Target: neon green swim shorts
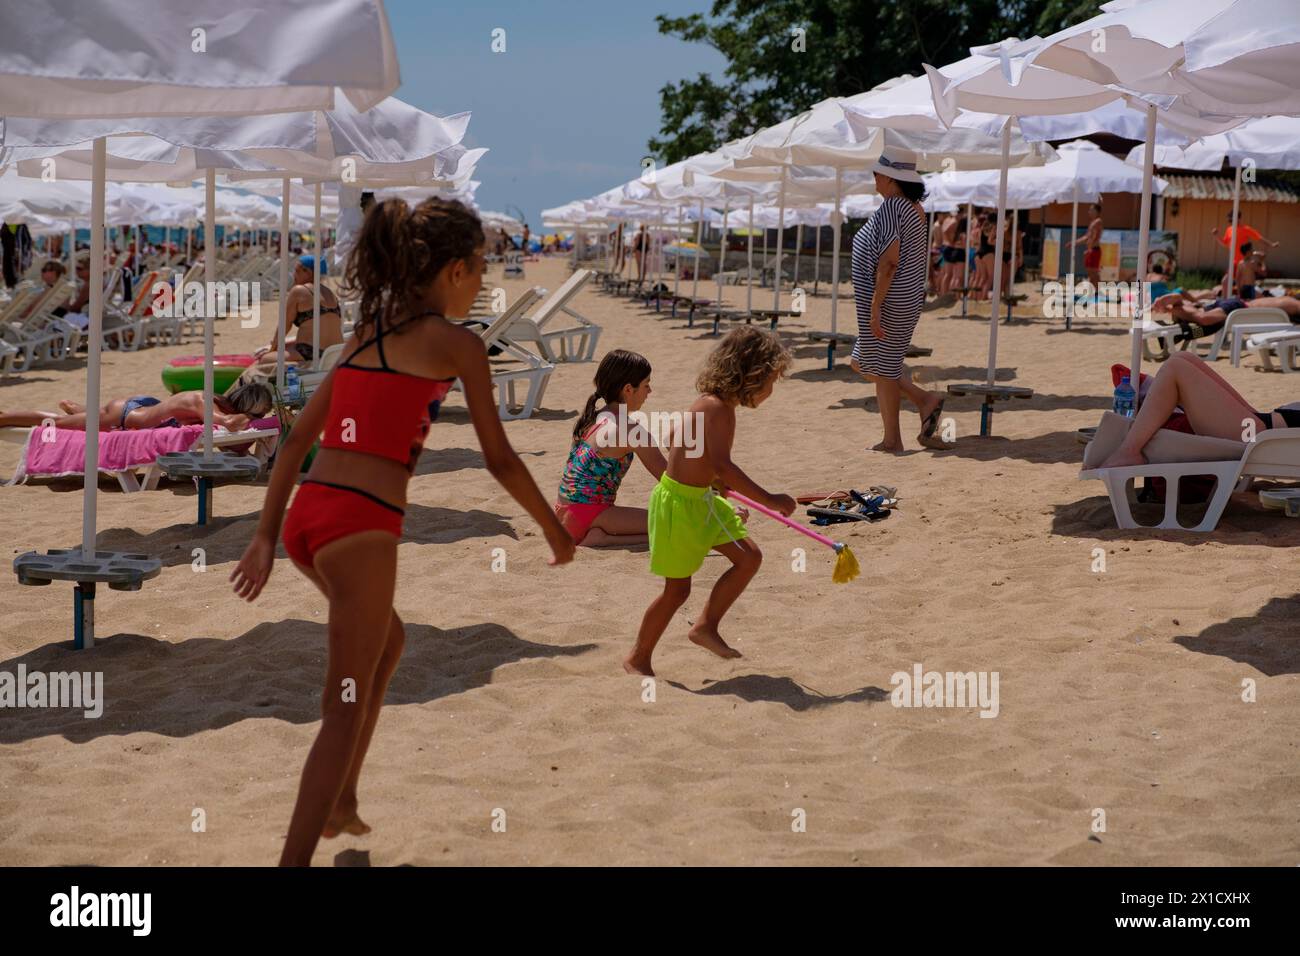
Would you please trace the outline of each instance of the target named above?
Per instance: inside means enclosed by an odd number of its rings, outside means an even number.
[[[676,481],[664,473],[651,493],[648,510],[648,531],[652,573],[667,578],[689,578],[699,569],[709,551],[716,546],[746,538],[746,529],[730,502],[708,487],[689,486]]]

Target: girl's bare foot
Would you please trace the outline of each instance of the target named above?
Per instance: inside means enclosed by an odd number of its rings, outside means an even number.
[[[743,656],[739,651],[729,646],[721,637],[717,630],[702,622],[692,627],[688,635],[689,640],[725,659],[735,659]]]
[[[889,445],[883,441],[871,447],[872,451],[884,452],[894,454],[901,454],[905,450],[901,442],[896,445]]]
[[[633,654],[624,660],[623,667],[627,673],[635,675],[655,677],[649,658],[641,658]]]
[[[372,828],[362,820],[355,810],[333,813],[324,826],[321,834],[323,838],[330,839],[337,837],[341,833],[346,833],[357,836],[368,834]]]

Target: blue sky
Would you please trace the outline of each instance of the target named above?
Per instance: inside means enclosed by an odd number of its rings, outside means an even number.
[[[613,187],[639,175],[648,139],[659,131],[659,89],[667,82],[702,72],[720,74],[726,63],[712,48],[659,35],[655,14],[679,15],[708,9],[708,0],[605,0],[546,0],[539,2],[492,0],[452,4],[427,0],[385,0],[403,76],[398,98],[439,116],[470,109],[473,113],[466,144],[491,148],[474,175],[483,183],[475,197],[482,208],[505,212],[507,204],[521,208],[535,232],[540,227],[540,210]],[[505,29],[505,53],[492,52],[492,30]]]

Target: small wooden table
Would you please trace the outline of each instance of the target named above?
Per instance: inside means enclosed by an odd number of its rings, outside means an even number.
[[[712,300],[692,297],[684,295],[672,295],[672,308],[671,313],[672,317],[676,317],[678,305],[689,307],[688,318],[688,328],[693,327],[693,319],[697,308],[703,309],[713,304]]]
[[[750,314],[768,319],[770,323],[770,330],[775,331],[779,318],[802,316],[803,312],[787,309],[771,308],[767,309],[758,308],[752,310]]]
[[[725,308],[718,306],[709,307],[707,306],[700,309],[702,315],[713,317],[713,328],[711,334],[717,336],[719,332],[720,321],[725,318],[732,319],[748,318],[748,314],[743,310]]]
[[[946,387],[948,394],[956,396],[977,395],[982,396],[980,433],[981,437],[988,437],[991,432],[991,424],[994,402],[1016,398],[1028,400],[1034,395],[1032,388],[980,383],[975,384],[957,384]]]
[[[1013,294],[1002,297],[1007,307],[1006,322],[1010,322],[1012,318],[1012,311],[1014,306],[1023,302],[1028,298],[1027,294]]]

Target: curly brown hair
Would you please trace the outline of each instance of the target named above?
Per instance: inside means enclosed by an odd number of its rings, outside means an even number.
[[[361,340],[374,333],[367,327],[380,320],[386,327],[418,311],[419,296],[446,265],[458,259],[467,259],[486,243],[478,215],[458,201],[430,198],[411,208],[403,199],[390,199],[369,208],[344,273],[345,288],[360,299],[355,335]]]
[[[773,376],[783,376],[792,362],[792,356],[775,335],[750,326],[731,330],[709,354],[696,382],[696,388],[702,394],[712,394],[724,400],[736,399],[744,407],[753,407],[753,398]]]

